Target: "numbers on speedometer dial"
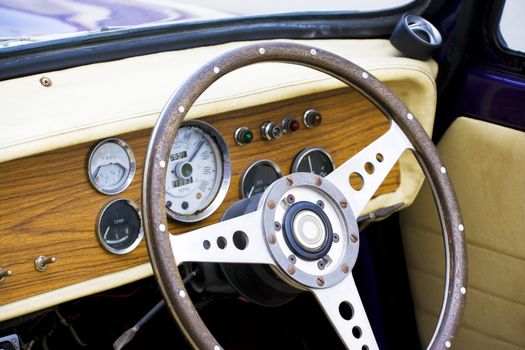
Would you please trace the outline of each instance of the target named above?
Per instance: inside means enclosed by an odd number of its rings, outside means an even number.
[[[165,188],[166,205],[169,217],[174,220],[186,222],[194,222],[202,219],[212,214],[218,207],[224,199],[229,185],[231,174],[231,164],[226,144],[216,129],[203,121],[190,121],[182,124],[172,145],[169,157]]]

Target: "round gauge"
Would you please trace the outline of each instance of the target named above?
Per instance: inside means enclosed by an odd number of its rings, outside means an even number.
[[[99,213],[97,221],[97,230],[98,238],[104,248],[110,252],[116,254],[124,254],[129,252],[136,248],[140,242],[143,236],[143,231],[141,223],[141,218],[139,208],[133,201],[126,199],[116,199],[107,204]]]
[[[99,192],[110,195],[116,194],[122,192],[128,187],[132,180],[136,170],[136,164],[133,152],[128,144],[119,139],[111,138],[103,141],[96,145],[90,155],[88,163],[88,173],[89,179],[92,184]]]
[[[226,143],[219,133],[211,125],[194,119],[193,121],[184,122],[178,130],[170,151],[165,188],[166,204],[168,215],[171,219],[184,222],[194,222],[206,218],[216,210],[222,202],[229,186],[231,174],[231,163]]]
[[[324,177],[332,172],[335,168],[334,162],[329,154],[323,149],[319,147],[311,147],[303,149],[300,153],[298,153],[293,162],[291,172],[307,172],[316,174]]]
[[[241,181],[241,193],[243,198],[248,198],[265,191],[267,187],[275,181],[283,176],[283,175],[279,167],[273,161],[267,160],[258,160],[249,166],[243,175]]]

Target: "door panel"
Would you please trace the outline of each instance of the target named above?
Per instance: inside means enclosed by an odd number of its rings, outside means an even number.
[[[439,143],[438,148],[453,182],[464,218],[468,244],[469,276],[467,305],[461,329],[454,343],[458,349],[525,349],[525,206],[525,132],[477,120],[461,117],[454,122]],[[401,214],[401,224],[408,269],[422,344],[428,341],[438,316],[442,298],[444,262],[443,255],[443,244],[440,227],[430,190],[426,184],[413,205]]]

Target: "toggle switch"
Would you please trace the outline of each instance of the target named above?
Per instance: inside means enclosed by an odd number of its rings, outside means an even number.
[[[5,278],[8,277],[12,276],[13,272],[10,270],[3,270],[1,267],[0,269],[0,283],[4,282]]]
[[[39,256],[35,261],[35,269],[38,271],[43,272],[50,266],[48,265],[56,262],[56,258],[54,257],[50,257],[50,258],[43,256]]]

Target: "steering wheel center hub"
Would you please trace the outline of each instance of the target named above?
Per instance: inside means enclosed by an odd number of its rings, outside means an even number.
[[[355,217],[350,207],[340,203],[347,203],[346,197],[328,180],[311,173],[294,173],[274,182],[261,198],[259,205],[263,211],[263,228],[269,250],[276,263],[275,272],[284,280],[297,287],[327,288],[341,282],[351,271],[357,258],[360,240],[350,240],[350,236],[358,237],[359,233]]]
[[[310,261],[318,260],[324,258],[331,248],[333,240],[333,231],[330,219],[321,206],[308,201],[300,201],[292,204],[285,213],[282,228],[285,241],[292,253],[303,259]],[[324,206],[324,201],[318,199],[318,202]],[[287,201],[291,198],[292,194],[288,194]],[[313,193],[308,197],[313,197],[317,194]]]

